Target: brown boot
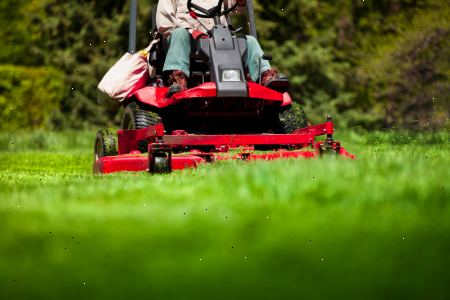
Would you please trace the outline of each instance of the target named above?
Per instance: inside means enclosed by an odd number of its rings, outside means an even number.
[[[287,76],[278,72],[278,70],[272,68],[262,73],[261,78],[262,76],[261,83],[262,85],[281,92],[285,92],[289,87],[289,82]]]
[[[181,70],[177,70],[172,72],[169,76],[169,78],[168,83],[169,81],[170,86],[167,93],[167,98],[173,97],[172,96],[176,93],[182,92],[186,90],[187,90],[187,77]]]
[[[272,68],[262,73],[262,78],[261,83],[263,86],[267,86],[270,82],[279,78],[279,74],[278,70]]]

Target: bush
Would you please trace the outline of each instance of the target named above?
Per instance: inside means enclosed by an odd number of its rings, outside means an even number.
[[[0,65],[0,129],[5,130],[14,130],[26,128],[47,128],[52,126],[52,120],[58,113],[59,104],[62,100],[64,96],[64,75],[55,70],[43,67],[39,68],[34,68],[5,65]]]
[[[372,38],[372,45],[368,45],[366,55],[362,56],[355,73],[355,88],[360,96],[361,107],[365,106],[370,115],[380,115],[384,120],[383,128],[405,128],[418,130],[429,129],[439,129],[447,127],[449,122],[450,64],[448,59],[450,55],[450,10],[446,5],[439,9],[423,10],[419,12],[405,24],[402,19],[392,19],[390,23],[397,26],[395,35]]]

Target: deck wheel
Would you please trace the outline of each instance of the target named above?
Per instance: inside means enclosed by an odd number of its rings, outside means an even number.
[[[95,141],[94,154],[94,160],[96,161],[104,157],[109,156],[114,156],[118,155],[118,140],[117,133],[107,129],[102,129],[97,132]]]
[[[163,144],[150,144],[149,147],[149,174],[160,174],[171,173],[172,169],[172,151],[170,146]]]

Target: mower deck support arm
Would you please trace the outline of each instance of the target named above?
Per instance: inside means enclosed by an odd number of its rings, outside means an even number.
[[[332,135],[334,131],[332,119],[328,118],[326,123],[308,127],[294,131],[292,134],[269,134],[215,135],[192,135],[185,133],[175,132],[171,135],[166,135],[164,129],[164,125],[161,123],[141,129],[135,130],[119,130],[118,135],[119,155],[134,153],[139,150],[138,143],[145,140],[149,143],[161,143],[176,147],[212,146],[216,148],[225,147],[233,147],[263,145],[286,145],[300,147],[314,146],[316,136],[327,135],[328,144],[333,143]]]

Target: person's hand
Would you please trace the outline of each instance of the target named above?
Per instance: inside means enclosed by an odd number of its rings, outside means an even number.
[[[246,4],[246,0],[237,0],[238,5],[241,6],[245,6]]]

